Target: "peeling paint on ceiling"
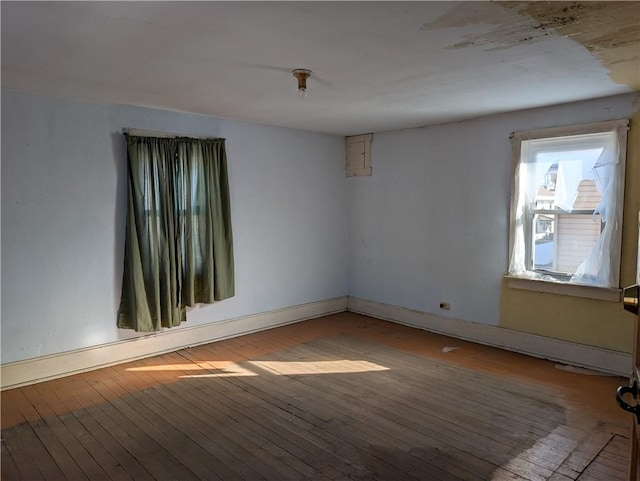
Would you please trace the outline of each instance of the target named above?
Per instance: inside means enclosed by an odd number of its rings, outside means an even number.
[[[528,2],[519,1],[515,2],[496,2],[491,9],[481,3],[477,5],[459,4],[438,19],[424,24],[422,29],[441,28],[459,28],[474,25],[488,25],[488,30],[475,34],[463,35],[464,40],[447,46],[447,51],[470,48],[480,48],[484,51],[509,49],[520,45],[547,41],[552,38],[568,38],[582,45],[608,69],[610,78],[615,82],[629,87],[634,90],[640,90],[640,2],[634,1],[600,2]]]
[[[421,29],[427,31],[434,29],[460,29],[469,30],[469,27],[475,27],[478,33],[463,34],[463,40],[445,47],[446,50],[453,50],[482,47],[482,51],[492,51],[512,48],[522,43],[543,39],[550,32],[536,31],[534,21],[529,17],[518,15],[518,12],[503,8],[499,3],[492,3],[488,6],[482,2],[475,4],[458,4],[438,19],[424,24]]]
[[[521,15],[528,15],[537,22],[535,29],[541,31],[555,30],[560,36],[569,38],[581,44],[601,61],[608,70],[612,80],[636,90],[640,89],[640,1],[621,1],[619,2],[506,2],[500,5],[504,8],[514,10]]]

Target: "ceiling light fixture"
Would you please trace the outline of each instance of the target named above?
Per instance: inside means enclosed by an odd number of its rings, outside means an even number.
[[[312,72],[307,69],[296,69],[292,71],[293,76],[297,79],[298,83],[298,98],[304,99],[307,95],[307,90],[306,81],[310,76]]]

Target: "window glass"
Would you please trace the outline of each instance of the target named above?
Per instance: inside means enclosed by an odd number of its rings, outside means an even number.
[[[618,284],[620,237],[622,213],[622,191],[624,184],[624,147],[626,143],[626,129],[607,127],[611,130],[568,135],[543,136],[538,132],[514,134],[515,152],[520,152],[517,162],[512,209],[511,255],[509,273],[513,276],[614,288]]]

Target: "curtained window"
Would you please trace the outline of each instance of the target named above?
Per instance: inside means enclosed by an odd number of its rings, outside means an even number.
[[[118,318],[118,327],[148,332],[175,326],[186,320],[186,307],[201,303],[210,303],[234,296],[234,269],[229,191],[224,139],[206,139],[147,137],[125,134],[128,160],[128,206],[122,292]]]
[[[515,277],[607,288],[617,288],[619,283],[620,258],[627,120],[513,134],[514,152],[517,156],[512,203],[511,257],[508,275]]]

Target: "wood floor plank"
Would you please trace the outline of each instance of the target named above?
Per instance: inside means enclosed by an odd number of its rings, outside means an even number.
[[[581,474],[591,462],[611,439],[612,435],[609,433],[595,433],[578,446],[558,469],[557,472],[574,478]]]
[[[435,386],[432,381],[429,385],[423,384],[432,380],[428,377],[418,377],[412,371],[416,359],[409,358],[405,360],[388,351],[376,351],[376,358],[396,364],[399,379],[401,384],[417,388],[430,386],[436,395],[443,393],[451,399],[470,408],[483,410],[489,407],[500,410],[506,418],[510,418],[515,422],[525,423],[530,420],[531,414],[540,414],[540,408],[549,405],[549,398],[537,399],[540,390],[529,388],[521,383],[515,387],[519,390],[518,397],[512,396],[507,403],[504,398],[505,383],[496,384],[494,378],[478,373],[470,373],[469,377],[473,378],[473,382],[464,382],[460,380],[446,383],[440,382]],[[444,364],[437,364],[437,369],[443,373],[437,377],[442,378],[451,376],[454,371],[459,375],[459,368],[455,370]],[[349,349],[354,354],[358,353],[358,343],[351,348],[347,345],[341,344],[343,350]],[[326,340],[319,340],[314,346],[324,346],[325,352],[327,352],[328,345]],[[546,416],[553,416],[552,423],[561,420],[552,409]],[[342,341],[353,345],[354,341],[350,336],[341,337]],[[464,385],[464,394],[460,390],[460,385]],[[420,385],[415,382],[416,378],[420,378]],[[380,376],[384,376],[386,372],[380,372]]]
[[[383,472],[383,479],[393,479],[402,476],[408,479],[407,475],[397,471],[397,469],[367,452],[360,452],[359,455],[367,460],[371,465],[375,465],[377,470]],[[316,409],[300,409],[297,413],[305,413],[302,417],[309,422],[310,425],[320,429],[316,432],[328,433],[327,422],[331,420],[325,414],[325,420],[317,416]],[[278,395],[281,395],[288,390],[282,385],[277,388]],[[336,439],[333,435],[329,435],[329,442],[335,443]],[[299,399],[292,404],[285,405],[290,409],[297,404]],[[341,445],[342,449],[350,450],[351,446],[347,446]],[[252,385],[254,381],[259,382],[259,379],[252,378]],[[236,378],[237,381],[243,378]]]
[[[212,467],[216,470],[216,474],[226,480],[235,479],[263,479],[261,475],[255,471],[240,458],[234,458],[224,447],[224,443],[220,443],[213,434],[211,430],[201,430],[202,420],[192,416],[190,412],[180,409],[176,409],[176,396],[167,397],[152,388],[148,388],[141,391],[131,390],[129,394],[147,414],[153,413],[154,418],[149,418],[159,429],[163,429],[170,435],[175,436],[174,441],[180,444],[180,449],[196,456],[200,456],[204,460],[214,460]],[[117,376],[113,381],[118,382]]]
[[[611,402],[618,378],[587,376],[555,369],[551,363],[349,313],[341,313],[211,344],[207,344],[2,393],[2,480],[46,480],[83,479],[113,481],[215,480],[234,481],[366,481],[576,481],[617,481],[625,472],[628,459],[625,440],[616,434],[626,432],[628,418]],[[456,350],[444,352],[443,346],[455,346]]]
[[[313,456],[314,462],[316,457],[321,459],[326,463],[331,463],[338,470],[347,476],[360,476],[364,474],[354,462],[339,456],[335,451],[335,444],[341,440],[334,438],[327,439],[317,434],[317,430],[326,422],[318,419],[316,425],[301,418],[294,411],[293,406],[288,404],[280,405],[267,392],[263,392],[259,395],[248,386],[240,384],[236,390],[225,388],[224,392],[233,392],[232,401],[241,409],[254,411],[265,418],[271,420],[274,424],[274,428],[289,435],[294,432],[297,437],[296,442],[302,444]],[[232,378],[225,378],[222,382],[235,386]],[[220,390],[219,382],[213,389]]]
[[[382,430],[377,432],[378,439],[380,440],[379,442],[383,444],[386,440],[385,439],[389,434],[389,430],[394,428],[392,426],[387,426]],[[405,450],[408,451],[415,447],[408,445],[404,443],[402,438],[403,436],[402,434],[398,436],[398,438],[394,439],[394,444],[397,446],[405,445]],[[376,433],[370,430],[363,436],[367,439],[376,439]],[[337,409],[340,411],[344,411],[349,409],[349,405],[342,405]],[[308,398],[313,398],[315,390],[311,389],[308,393]],[[450,472],[445,476],[451,480],[454,474]],[[371,420],[364,420],[364,425],[367,426],[371,424]],[[282,379],[284,383],[288,382],[286,377],[283,376],[277,379]],[[324,416],[329,419],[333,418],[332,414],[328,414]],[[432,471],[438,470],[437,466],[431,466]],[[331,390],[329,386],[324,387],[324,391]],[[283,387],[279,387],[278,392],[284,391]],[[296,387],[295,391],[299,392],[301,387]],[[469,473],[466,473],[466,478],[473,475]],[[404,436],[406,438],[406,434],[409,430],[405,429]],[[335,408],[330,411],[335,413],[336,409]],[[286,354],[290,354],[288,350]],[[330,381],[334,383],[338,381]],[[412,424],[409,421],[408,424]],[[379,425],[380,420],[378,420]]]
[[[128,438],[130,447],[135,450],[137,459],[142,458],[152,460],[151,465],[146,467],[154,470],[153,475],[158,479],[169,476],[173,479],[180,480],[187,480],[208,479],[217,480],[221,479],[213,470],[197,461],[187,467],[179,460],[182,451],[179,446],[144,418],[142,413],[131,407],[121,395],[125,393],[119,386],[112,381],[107,369],[102,371],[103,375],[100,383],[96,383],[95,389],[110,398],[116,393],[120,393],[116,398],[102,406],[104,411]],[[185,450],[186,455],[192,455]]]
[[[56,413],[66,411],[66,406],[62,407],[56,396],[47,391],[40,393],[36,384],[24,389],[25,396],[34,404],[38,401],[40,415],[45,419],[48,428],[58,441],[58,449],[68,452],[69,458],[65,455],[58,464],[64,468],[65,476],[69,479],[87,479],[93,481],[109,480],[110,478],[84,447],[67,428],[65,424],[61,421]]]
[[[9,394],[13,399],[28,421],[19,426],[21,448],[28,450],[31,455],[31,463],[35,464],[44,479],[67,479],[55,459],[65,458],[59,445],[52,438],[51,433],[47,431],[46,427],[34,407],[29,401],[25,394],[25,389]],[[36,479],[41,479],[39,475],[23,463],[18,466],[23,471],[23,477],[32,476]],[[65,466],[69,471],[77,473],[75,463],[71,463],[71,466]],[[8,442],[7,433],[3,430],[3,438]],[[19,448],[10,452],[13,457]]]
[[[282,461],[282,456],[274,456],[263,448],[268,445],[268,440],[264,439],[260,433],[255,432],[255,427],[246,423],[241,413],[234,414],[218,401],[220,391],[218,387],[209,395],[203,392],[198,387],[200,383],[195,380],[187,385],[174,383],[163,386],[156,386],[154,389],[166,395],[169,399],[178,397],[198,412],[198,420],[211,426],[212,432],[215,432],[229,443],[234,444],[240,450],[248,451],[252,458],[252,464],[257,463],[262,473],[270,473],[270,479],[276,479],[282,477],[289,479],[299,479],[301,474]],[[177,366],[185,360],[179,357],[174,359]],[[278,454],[284,454],[283,450]]]
[[[223,396],[217,396],[217,390],[209,391],[208,387],[200,380],[194,378],[194,383],[202,385],[202,389],[192,389],[192,394],[210,409],[214,409],[223,416],[228,417],[239,424],[250,423],[251,429],[251,436],[261,443],[261,450],[265,450],[270,456],[280,460],[294,471],[286,474],[294,478],[307,477],[312,477],[319,475],[314,467],[297,457],[290,451],[296,452],[300,449],[299,445],[283,436],[278,432],[264,425],[264,420],[249,410],[243,412],[237,409],[234,400],[228,400]]]
[[[526,414],[519,417],[521,417],[526,418],[529,413],[524,413]],[[446,385],[445,388],[439,387],[439,390],[446,390]],[[478,404],[478,408],[481,409],[482,409],[482,404]],[[457,394],[454,392],[450,393],[453,394]],[[447,399],[450,401],[451,399],[452,398]],[[530,400],[527,402],[530,403]],[[518,419],[520,418],[515,418]]]
[[[628,470],[626,464],[615,462],[611,454],[617,455],[628,448],[628,439],[618,436],[612,436],[609,441],[589,464],[578,478],[579,481],[627,481],[628,475]]]
[[[26,422],[16,425],[13,429],[9,430],[3,431],[3,444],[6,448],[1,451],[2,459],[2,466],[9,455],[12,460],[6,461],[9,463],[13,460],[19,472],[19,479],[38,481],[46,479],[45,475],[48,471],[43,472],[36,463],[34,456],[37,450],[33,448],[33,437],[30,432],[31,428]],[[11,477],[7,477],[6,480],[11,480]],[[8,471],[5,475],[9,475]]]
[[[5,441],[1,439],[0,444],[1,461],[0,466],[0,478],[3,480],[14,479],[19,480],[23,479],[18,468],[15,461],[7,448]]]
[[[538,433],[545,438],[545,442],[551,449],[543,454],[544,458],[548,459],[568,444],[565,435],[575,437],[578,431],[568,432],[566,425],[556,426],[557,422],[562,422],[563,418],[555,418],[548,428],[541,430],[541,413],[547,417],[549,410],[545,408],[554,399],[548,396],[536,411],[517,412],[516,399],[505,406],[497,406],[495,402],[490,400],[482,404],[470,389],[464,388],[469,382],[449,383],[453,388],[448,390],[436,384],[429,384],[429,380],[425,380],[411,373],[410,365],[395,366],[396,371],[400,370],[402,375],[386,376],[385,372],[378,373],[375,379],[387,384],[396,383],[396,389],[402,389],[407,385],[411,385],[411,393],[417,401],[418,405],[424,405],[425,399],[423,390],[434,389],[428,396],[446,409],[447,404],[460,409],[457,419],[448,417],[455,425],[458,419],[462,428],[473,429],[474,424],[470,424],[474,418],[491,417],[492,421],[497,418],[516,432],[521,429],[533,433]],[[527,404],[531,404],[529,400],[525,399],[522,392],[518,394]],[[527,388],[524,392],[528,397],[531,388]],[[415,384],[411,379],[419,379],[419,384]],[[553,435],[548,434],[551,428],[555,429]],[[480,432],[484,434],[486,430],[483,426]],[[469,377],[476,378],[475,373]],[[464,417],[465,412],[471,416]],[[382,355],[377,357],[382,360]],[[465,395],[460,395],[463,390]]]
[[[127,472],[135,480],[153,481],[157,479],[152,473],[160,474],[156,468],[155,463],[146,467],[144,456],[137,456],[141,452],[136,441],[120,427],[117,417],[115,422],[107,413],[113,409],[102,404],[94,404],[90,401],[86,404],[80,399],[83,408],[82,412],[74,413],[79,422],[87,428],[99,441],[103,447]]]
[[[132,476],[124,469],[129,463],[121,456],[119,460],[113,454],[113,446],[118,444],[109,436],[103,436],[98,424],[85,410],[80,400],[84,396],[80,395],[74,397],[60,394],[67,392],[56,390],[53,395],[64,408],[60,410],[66,414],[59,415],[60,419],[74,436],[79,444],[87,450],[112,481],[133,481]],[[130,456],[126,452],[125,458]],[[83,390],[78,392],[87,392]]]
[[[555,471],[548,479],[548,481],[575,481],[575,478],[572,478],[560,473],[556,472]]]
[[[328,384],[322,376],[316,378],[309,377],[301,378],[303,382],[313,379],[313,381],[321,382],[326,383],[320,386],[312,385],[312,389],[319,389],[321,390],[334,389],[342,383],[339,377],[331,380]],[[472,442],[475,444],[480,444],[484,446],[487,446],[488,452],[503,452],[504,450],[501,446],[487,445],[488,439],[480,439],[482,440]],[[520,465],[526,465],[525,469],[530,472],[541,468],[528,466],[530,463],[526,460],[521,460],[517,462]],[[366,400],[367,408],[363,412],[365,416],[369,412],[373,411],[376,407]],[[386,412],[382,412],[380,418],[385,422],[388,417],[394,414]],[[341,395],[348,395],[349,387],[347,385],[340,391]],[[386,425],[384,429],[385,433],[389,433],[389,430],[393,429],[393,425]],[[373,377],[368,377],[366,382],[370,383],[375,382],[375,376]],[[389,398],[383,405],[387,405],[388,403],[397,400]],[[434,422],[434,418],[427,418],[430,423]],[[378,376],[384,376],[385,372],[378,374]],[[484,429],[486,430],[488,426],[484,425]],[[413,406],[407,406],[410,408],[416,408]],[[444,431],[441,435],[447,435]],[[489,453],[482,453],[483,456]],[[470,422],[466,422],[467,427]],[[415,413],[415,409],[411,411]],[[449,419],[453,419],[450,416]]]

